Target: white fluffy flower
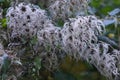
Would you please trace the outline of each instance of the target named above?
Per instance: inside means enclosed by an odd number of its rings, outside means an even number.
[[[7,22],[9,34],[10,38],[19,38],[17,39],[25,37],[26,38],[30,38],[36,35],[36,34],[39,29],[43,29],[43,25],[44,23],[47,19],[46,13],[45,10],[40,9],[39,7],[31,4],[20,3],[22,4],[17,5],[19,6],[11,7],[9,8],[6,17],[7,15],[8,22]]]
[[[92,64],[98,69],[101,74],[105,76],[109,79],[111,80],[115,79],[115,80],[119,78],[120,74],[119,71],[120,71],[119,67],[120,63],[119,62],[120,56],[120,51],[110,48],[112,47],[108,44],[103,42],[99,42],[99,39],[98,41],[97,36],[102,35],[102,34],[104,31],[104,27],[103,23],[94,16],[90,16],[82,17],[84,16],[79,16],[76,18],[72,18],[67,22],[64,25],[63,29],[61,30],[62,36],[63,48],[69,56],[71,56],[78,60],[82,59],[87,61],[88,63]]]
[[[109,80],[118,80],[118,79],[120,76],[119,70],[120,71],[119,67],[120,63],[119,62],[120,57],[119,54],[120,56],[120,51],[110,48],[110,45],[102,42],[99,43],[95,45],[97,46],[95,46],[91,49],[88,49],[89,52],[85,53],[86,59],[89,63],[94,65],[102,75],[106,76]]]
[[[70,17],[72,17],[78,15],[84,15],[85,13],[86,8],[87,10],[87,5],[88,1],[86,0],[57,0],[52,4],[50,5],[48,9],[53,20],[57,20],[60,19],[65,20],[69,18]]]
[[[97,40],[97,35],[102,35],[100,34],[104,31],[103,29],[102,22],[99,22],[101,21],[96,18],[97,17],[92,16],[82,17],[84,16],[79,16],[76,18],[71,18],[70,21],[65,23],[63,28],[61,32],[62,34],[63,43],[65,51],[69,53],[70,53],[70,55],[74,56],[76,59],[81,57],[81,53],[82,55],[86,49],[95,43],[97,43],[98,39]]]
[[[44,26],[48,26],[47,27],[39,31],[38,32],[37,34],[39,46],[37,46],[41,48],[42,46],[43,48],[42,52],[39,52],[40,55],[42,59],[43,64],[44,63],[43,65],[50,70],[53,68],[54,69],[58,68],[59,62],[62,57],[62,55],[64,55],[62,48],[61,50],[62,45],[61,40],[62,40],[62,36],[60,32],[61,30],[61,28],[60,27],[56,27],[51,23],[46,23],[48,24],[44,24]]]
[[[104,30],[104,26],[101,20],[98,19],[94,16],[78,16],[74,18],[70,18],[64,25],[63,28],[57,27],[53,24],[51,20],[50,21],[46,15],[46,12],[38,7],[31,4],[25,5],[27,4],[22,3],[17,6],[9,8],[7,15],[8,23],[8,30],[10,39],[15,39],[13,38],[19,39],[24,38],[24,37],[28,39],[33,37],[37,35],[38,42],[35,43],[38,43],[32,47],[36,47],[36,53],[39,53],[40,57],[42,60],[43,65],[47,68],[51,70],[51,68],[57,68],[59,63],[60,59],[64,59],[65,53],[71,57],[72,57],[77,60],[83,59],[92,64],[99,70],[99,72],[111,80],[119,80],[120,74],[120,51],[114,49],[108,44],[98,40],[98,36],[103,34],[102,33],[106,30]],[[53,20],[61,19],[66,20],[66,18],[73,16],[80,15],[82,13],[78,14],[78,13],[87,7],[87,2],[89,1],[83,0],[48,0],[50,1],[54,1],[50,5],[49,10]],[[6,56],[6,54],[1,56],[0,57],[0,64]],[[0,52],[0,54],[2,53],[3,54],[5,52]]]

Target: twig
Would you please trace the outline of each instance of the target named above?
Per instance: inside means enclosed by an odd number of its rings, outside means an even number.
[[[120,49],[120,48],[117,43],[105,36],[98,36],[100,35],[97,36],[99,41],[101,41],[105,42],[109,44],[116,49]]]

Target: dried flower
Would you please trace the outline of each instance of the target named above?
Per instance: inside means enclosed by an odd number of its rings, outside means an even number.
[[[49,8],[50,13],[52,18],[52,21],[48,19],[48,17],[45,11],[34,5],[30,4],[26,4],[22,3],[17,6],[13,7],[10,7],[7,13],[8,27],[9,36],[10,42],[15,42],[23,39],[27,40],[31,39],[36,36],[38,40],[37,40],[36,44],[32,46],[34,50],[36,55],[39,55],[42,60],[43,66],[50,70],[55,69],[58,67],[60,60],[64,58],[66,54],[67,55],[77,60],[81,60],[79,59],[85,60],[89,63],[94,65],[99,71],[102,75],[106,76],[108,79],[113,80],[118,80],[120,76],[120,55],[120,51],[113,48],[108,44],[98,40],[98,36],[103,34],[105,30],[102,21],[98,19],[94,16],[78,16],[76,15],[81,15],[80,11],[83,12],[82,10],[84,10],[87,6],[88,1],[86,0],[47,0],[51,2]],[[69,18],[69,20],[64,24],[63,28],[58,27],[51,23],[54,22],[54,20],[62,19],[65,21]],[[2,54],[0,57],[0,64],[3,64],[4,59],[7,55],[4,51],[2,47],[0,47],[0,54]],[[77,16],[74,18],[70,18],[68,17],[75,16]]]
[[[59,20],[60,19],[65,20],[69,18],[70,17],[72,17],[78,15],[84,15],[86,11],[85,10],[87,9],[87,5],[88,1],[86,0],[58,0],[54,1],[54,3],[50,5],[48,9],[53,20]]]
[[[65,51],[75,58],[78,59],[83,55],[86,50],[86,49],[90,47],[96,43],[97,43],[98,39],[97,40],[97,35],[101,35],[104,30],[103,31],[103,26],[101,21],[99,20],[94,16],[90,16],[82,17],[84,16],[79,16],[76,18],[71,18],[70,21],[65,23],[63,28],[61,32],[62,33],[63,45],[64,45],[63,47]]]
[[[44,22],[48,19],[47,18],[45,11],[41,9],[37,6],[30,4],[26,5],[25,3],[22,3],[17,6],[13,7],[11,7],[9,8],[6,17],[7,15],[7,18],[8,22],[7,22],[9,34],[10,39],[17,39],[18,42],[20,40],[18,39],[24,38],[28,39],[36,35],[36,34],[38,30],[43,28],[43,26]]]
[[[62,36],[60,32],[61,30],[61,28],[57,27],[56,27],[52,24],[50,23],[48,23],[43,25],[48,26],[42,30],[38,31],[37,38],[38,36],[38,41],[40,45],[39,44],[40,49],[42,46],[43,48],[42,52],[38,53],[41,55],[42,61],[44,64],[43,65],[50,70],[51,70],[51,68],[55,69],[58,68],[59,62],[60,60],[64,54],[61,48],[62,46],[62,42],[61,44],[62,40],[61,42],[62,38]]]
[[[120,65],[119,61],[120,57],[119,54],[120,56],[120,51],[110,48],[111,46],[108,44],[101,42],[99,43],[95,45],[93,45],[95,46],[89,49],[84,53],[86,54],[82,56],[84,57],[85,55],[86,60],[91,64],[92,64],[97,68],[99,72],[110,80],[118,80],[120,76],[120,75],[119,71],[120,73],[119,65]]]

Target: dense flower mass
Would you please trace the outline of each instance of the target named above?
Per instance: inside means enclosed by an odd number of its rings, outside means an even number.
[[[28,40],[27,45],[23,45],[20,43],[22,47],[20,48],[21,52],[17,52],[17,50],[13,51],[18,55],[19,53],[20,60],[22,54],[29,49],[28,44],[32,50],[29,51],[33,51],[33,53],[36,57],[36,55],[41,58],[43,66],[48,69],[50,70],[58,68],[59,65],[61,60],[67,55],[74,59],[78,60],[82,59],[93,65],[98,69],[101,74],[105,76],[111,80],[118,80],[120,77],[120,71],[119,67],[120,63],[120,51],[117,50],[112,47],[111,46],[111,45],[98,40],[98,36],[103,34],[105,30],[102,21],[98,19],[94,16],[79,16],[82,15],[81,11],[83,12],[87,6],[88,1],[86,0],[46,0],[50,2],[50,4],[48,7],[48,11],[50,12],[50,16],[48,16],[46,11],[41,9],[37,6],[30,4],[21,3],[15,7],[11,7],[9,8],[6,16],[7,16],[7,21],[8,19],[7,26],[9,43],[15,43],[23,40]],[[10,55],[5,53],[4,49],[0,46],[0,70],[1,68],[5,58]],[[65,22],[63,28],[58,27],[53,24],[54,22],[55,24],[54,20],[58,20],[59,19],[63,19]],[[33,41],[35,37],[37,39],[35,43],[32,43],[32,39]],[[53,18],[50,21],[49,17]],[[68,17],[73,17],[74,15],[74,18],[70,18]],[[27,46],[27,50],[25,50],[26,48]],[[23,49],[23,53],[22,52]]]
[[[30,38],[36,35],[38,29],[42,29],[43,27],[44,22],[47,20],[47,16],[46,15],[45,10],[40,9],[39,7],[31,4],[26,5],[25,3],[22,3],[17,6],[13,7],[11,7],[9,8],[6,17],[7,15],[8,23],[9,35],[11,39],[15,39],[18,38],[18,39],[23,37],[28,38]]]
[[[88,0],[57,0],[55,1],[54,2],[54,3],[50,5],[48,9],[53,20],[57,20],[60,19],[65,20],[69,18],[70,17],[72,17],[78,15],[84,15],[86,11],[85,12],[86,8],[87,10]]]
[[[112,49],[109,44],[103,43],[105,42],[100,42],[97,38],[98,35],[102,35],[102,34],[104,31],[104,27],[103,23],[94,16],[88,16],[84,17],[82,16],[78,16],[80,17],[70,19],[69,22],[66,22],[62,30],[61,29],[63,46],[64,51],[66,51],[67,55],[73,57],[78,60],[82,59],[85,60],[90,63],[94,65],[100,72],[102,74],[110,79],[114,79],[116,80],[118,79],[120,74],[119,71],[118,65],[120,65],[119,60],[120,56],[120,52],[117,50]]]
[[[87,50],[88,47],[89,49],[92,45],[96,44],[98,40],[97,39],[97,35],[102,35],[100,34],[104,31],[103,29],[103,25],[101,21],[99,20],[94,16],[87,16],[85,17],[81,16],[76,17],[78,18],[73,18],[68,21],[70,22],[66,22],[63,28],[61,34],[62,32],[62,36],[64,47],[65,50],[69,50],[67,52],[72,54],[72,56],[74,56],[76,58],[80,58],[81,54],[84,54],[85,50]]]
[[[58,65],[60,60],[64,54],[64,53],[61,48],[62,46],[61,39],[62,41],[62,36],[60,30],[61,32],[61,28],[60,27],[56,27],[52,24],[50,23],[45,24],[50,27],[47,27],[42,30],[38,31],[37,35],[39,44],[40,46],[38,47],[42,48],[40,47],[44,47],[42,53],[40,52],[41,57],[44,59],[43,62],[45,64],[45,68],[46,67],[50,68],[48,69],[53,68],[57,68]]]
[[[87,13],[88,3],[91,1],[89,0],[39,0],[39,1],[35,0],[34,1],[32,0],[20,0],[15,3],[21,3],[19,2],[23,1],[27,3],[31,2],[29,3],[39,4],[39,2],[42,2],[40,3],[42,7],[47,9],[50,14],[49,14],[53,21],[54,19],[55,21],[60,19],[64,20],[64,21],[70,17],[75,17],[77,15],[85,15]],[[16,4],[12,5],[15,6],[15,5]]]
[[[120,51],[113,49],[110,45],[103,42],[99,42],[98,44],[94,45],[92,45],[94,46],[90,48],[85,51],[85,54],[81,55],[84,59],[85,57],[85,60],[89,62],[89,63],[94,65],[102,75],[106,76],[108,79],[113,80],[118,80],[119,78],[120,73],[118,72],[120,71],[119,68],[120,63],[119,62],[120,57],[119,54],[120,56]]]

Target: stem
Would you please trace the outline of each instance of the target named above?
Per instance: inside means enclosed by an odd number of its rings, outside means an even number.
[[[98,36],[100,35],[97,36],[99,41],[102,41],[109,44],[116,49],[118,49],[119,51],[120,48],[117,43],[105,36]]]

